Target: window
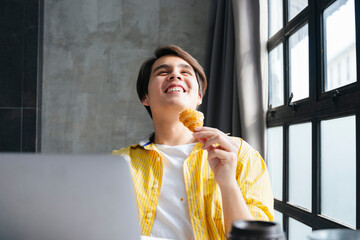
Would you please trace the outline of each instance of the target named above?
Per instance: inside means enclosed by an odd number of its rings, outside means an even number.
[[[313,230],[329,228],[343,228],[360,229],[360,125],[360,101],[359,64],[360,2],[352,0],[268,0],[269,18],[268,54],[269,60],[269,101],[267,119],[267,148],[266,159],[272,183],[275,201],[276,221],[280,221],[289,240],[303,239]]]

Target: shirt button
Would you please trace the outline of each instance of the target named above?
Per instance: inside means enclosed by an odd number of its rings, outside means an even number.
[[[152,213],[147,213],[146,217],[147,215],[147,218],[152,218]]]
[[[154,184],[153,187],[155,189],[157,189],[159,187],[158,184]]]

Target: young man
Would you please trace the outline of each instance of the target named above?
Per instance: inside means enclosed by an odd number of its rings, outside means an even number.
[[[192,56],[177,46],[167,45],[157,49],[154,57],[144,62],[139,72],[137,83],[137,92],[142,103],[147,109],[153,121],[155,133],[149,139],[119,150],[114,150],[113,154],[125,155],[129,161],[133,181],[136,193],[142,235],[175,239],[226,239],[226,235],[231,229],[232,222],[239,219],[250,220],[273,220],[273,199],[268,172],[265,164],[258,152],[253,149],[242,139],[228,136],[217,129],[208,127],[199,127],[194,133],[187,129],[179,120],[179,113],[186,109],[195,109],[201,104],[206,88],[206,79],[203,69]]]

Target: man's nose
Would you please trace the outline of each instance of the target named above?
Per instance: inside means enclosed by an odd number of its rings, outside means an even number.
[[[182,79],[181,75],[178,73],[172,73],[169,78],[171,80],[177,79],[180,80]]]

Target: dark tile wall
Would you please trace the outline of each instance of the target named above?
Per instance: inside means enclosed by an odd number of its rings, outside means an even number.
[[[39,56],[39,46],[41,46],[41,9],[42,3],[38,0],[1,0],[0,3],[0,152],[34,152],[40,150],[38,131],[39,127],[40,109],[40,103],[37,101],[39,92],[37,90],[40,85],[39,70],[39,62],[41,63]]]

